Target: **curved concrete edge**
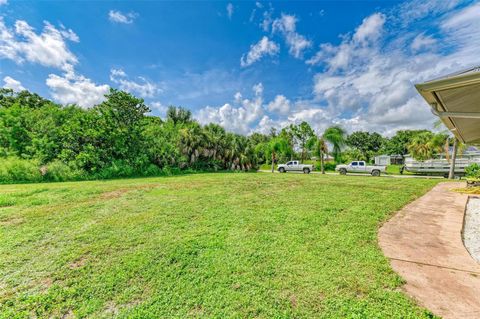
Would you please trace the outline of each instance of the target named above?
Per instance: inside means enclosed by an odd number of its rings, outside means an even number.
[[[480,198],[476,195],[470,195],[467,202],[464,218],[462,234],[462,239],[465,247],[474,260],[480,263]]]
[[[465,209],[469,195],[454,192],[450,189],[462,187],[461,183],[452,182],[439,184],[423,196],[403,208],[379,229],[379,244],[385,256],[389,258],[392,267],[406,282],[403,288],[405,292],[416,300],[418,304],[445,318],[480,318],[480,265],[470,256],[463,243],[462,237]]]

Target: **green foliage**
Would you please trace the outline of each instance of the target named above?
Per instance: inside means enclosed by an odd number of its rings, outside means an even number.
[[[347,150],[342,153],[342,161],[348,163],[352,161],[360,160],[367,161],[368,157],[358,149],[357,148],[353,148]]]
[[[307,151],[315,141],[316,137],[314,132],[310,125],[304,121],[298,125],[291,125],[292,135],[294,139],[294,143],[300,148],[301,152],[301,163],[306,159]]]
[[[174,125],[181,124],[185,124],[189,123],[193,121],[191,111],[184,108],[180,107],[169,106],[167,112],[167,121],[171,121]]]
[[[328,128],[327,128],[323,134],[323,138],[332,145],[332,155],[336,163],[342,163],[342,150],[345,145],[346,141],[346,131],[339,126],[333,126]]]
[[[0,158],[0,182],[4,183],[19,182],[38,182],[42,180],[42,176],[41,172],[39,168],[39,164],[38,160],[32,160],[22,159],[15,157],[11,157],[9,158]]]
[[[336,163],[332,162],[325,162],[324,165],[324,170],[327,171],[335,171]],[[319,161],[318,160],[315,164],[315,170],[317,171],[321,171],[321,165]]]
[[[85,172],[79,169],[74,168],[58,160],[54,160],[41,168],[44,172],[42,180],[47,181],[59,182],[71,180],[80,180],[85,178]]]
[[[418,160],[424,160],[431,159],[435,155],[442,152],[446,140],[448,135],[442,134],[435,134],[431,132],[427,131],[413,136],[407,146],[407,148],[412,157]]]
[[[257,167],[258,162],[266,161],[265,152],[257,152],[259,144],[269,143],[270,137],[258,133],[248,137],[226,132],[223,128],[215,124],[202,126],[191,118],[191,112],[183,108],[169,107],[166,122],[157,117],[147,115],[149,109],[142,100],[128,93],[111,89],[104,102],[90,109],[83,109],[75,105],[62,106],[25,91],[17,93],[7,89],[0,89],[0,158],[14,158],[11,162],[28,166],[24,175],[19,174],[13,166],[3,167],[4,174],[0,176],[0,182],[29,181],[62,181],[67,180],[137,176],[169,175],[191,170],[249,170]],[[33,160],[24,162],[18,159]]]
[[[473,179],[480,179],[480,165],[476,163],[474,163],[465,168],[465,171],[466,177]]]
[[[394,136],[389,139],[385,140],[379,152],[380,153],[390,155],[405,155],[409,153],[408,146],[411,142],[414,136],[430,131],[424,130],[398,130]]]
[[[405,154],[409,144],[416,155],[427,156],[439,151],[438,144],[443,138],[439,135],[431,135],[433,141],[424,149],[426,139],[420,138],[433,133],[426,131],[399,131],[395,136],[383,143],[383,139],[378,133],[356,132],[347,137],[344,129],[337,126],[329,127],[320,138],[316,136],[311,126],[306,121],[296,125],[292,124],[279,130],[272,129],[268,135],[257,133],[245,136],[229,132],[217,124],[201,125],[192,118],[192,113],[185,108],[170,106],[165,120],[147,114],[150,110],[143,100],[125,92],[111,89],[102,103],[89,109],[84,109],[75,105],[63,106],[26,91],[16,93],[9,89],[0,89],[0,158],[12,158],[11,162],[19,165],[3,167],[0,182],[29,181],[59,181],[85,179],[165,175],[175,174],[187,171],[250,170],[265,164],[270,165],[300,157],[302,161],[307,161],[313,154],[320,162],[328,152],[327,145],[332,147],[331,153],[337,163],[347,160],[369,160],[378,152]],[[22,175],[15,168],[25,164],[26,173]]]
[[[358,150],[361,155],[356,159],[363,160],[369,162],[378,152],[382,146],[384,142],[384,138],[379,134],[375,132],[373,133],[360,131],[356,131],[349,135],[346,139],[346,144],[353,149]]]

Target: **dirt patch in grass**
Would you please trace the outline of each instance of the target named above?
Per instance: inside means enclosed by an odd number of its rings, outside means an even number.
[[[82,267],[86,264],[87,260],[88,260],[86,256],[82,256],[82,257],[74,261],[68,265],[68,268],[71,269],[77,269]]]
[[[106,303],[106,306],[104,312],[106,314],[114,316],[118,315],[119,311],[119,310],[115,302],[111,301],[110,301]]]
[[[100,199],[108,200],[109,199],[119,198],[127,193],[138,190],[143,190],[148,191],[156,187],[154,186],[156,185],[139,185],[139,186],[127,188],[122,188],[111,191],[105,192],[100,195]]]
[[[1,220],[0,222],[0,226],[16,226],[21,224],[25,221],[23,217],[13,217],[5,220]]]
[[[120,189],[116,190],[107,192],[101,194],[100,198],[103,199],[111,199],[120,197],[124,194],[132,190],[130,189]]]

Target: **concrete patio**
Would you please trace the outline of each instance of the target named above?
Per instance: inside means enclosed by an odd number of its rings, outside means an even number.
[[[406,282],[403,289],[422,306],[430,310],[435,314],[447,318],[480,318],[480,265],[469,254],[462,241],[462,232],[465,208],[469,196],[451,191],[451,189],[462,187],[463,183],[450,182],[439,184],[425,195],[406,206],[401,210],[380,229],[379,236],[379,243],[384,253],[390,260],[392,267]]]

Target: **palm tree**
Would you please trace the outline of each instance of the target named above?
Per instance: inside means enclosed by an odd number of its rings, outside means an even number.
[[[418,160],[424,160],[431,159],[434,155],[443,151],[445,142],[447,136],[443,134],[434,134],[430,132],[423,132],[413,137],[409,145],[407,145],[407,149],[412,157]]]
[[[328,150],[326,142],[324,138],[320,136],[310,142],[310,145],[313,150],[314,155],[318,158],[320,158],[320,162],[321,172],[323,174],[325,174],[324,165],[324,154],[328,153]]]
[[[205,139],[205,155],[211,158],[215,164],[215,170],[217,170],[217,161],[223,160],[221,154],[225,146],[225,132],[224,128],[217,124],[210,123],[204,127],[206,141]]]
[[[274,172],[275,162],[277,158],[277,154],[281,153],[285,153],[288,151],[289,145],[287,141],[284,138],[278,137],[271,139],[268,145],[268,150],[271,155],[271,169],[272,173]]]
[[[333,126],[326,129],[323,135],[323,138],[332,145],[332,154],[336,163],[340,163],[341,161],[341,153],[346,141],[346,132],[342,127],[338,126]]]
[[[193,123],[193,124],[181,129],[180,132],[180,138],[179,140],[181,152],[188,158],[190,165],[193,165],[203,151],[203,144],[205,140],[203,132],[201,128],[197,123]]]

